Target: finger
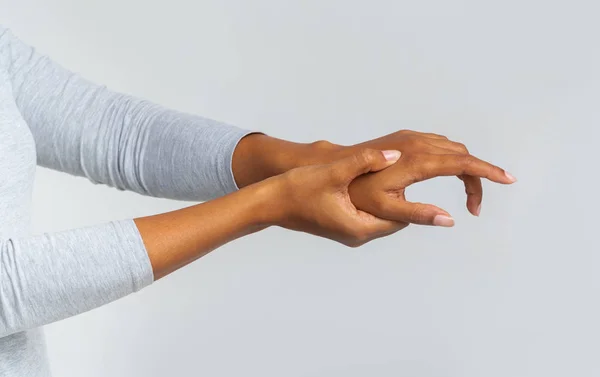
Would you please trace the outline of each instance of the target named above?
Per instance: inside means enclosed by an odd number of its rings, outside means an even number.
[[[408,222],[398,221],[391,220],[372,217],[374,221],[366,222],[365,229],[368,233],[370,239],[380,238],[397,232],[407,227],[409,224]],[[363,214],[371,216],[370,214],[365,213]]]
[[[432,139],[447,140],[449,139],[446,136],[433,133],[422,133],[421,135],[428,138]]]
[[[449,139],[445,136],[433,133],[426,133],[417,131],[409,130],[405,130],[406,133],[409,134],[421,136],[426,137],[432,139],[443,139],[447,140]]]
[[[377,233],[376,233],[371,237],[370,241],[377,239],[386,237],[391,235],[409,226],[411,224],[404,222],[396,222],[397,225],[393,228],[389,230]]]
[[[364,149],[358,152],[357,152],[352,155],[332,164],[333,174],[340,183],[349,183],[355,178],[360,175],[381,170],[393,164],[401,157],[401,151],[391,150],[381,151],[373,149]]]
[[[342,222],[342,233],[347,235],[347,237],[341,241],[348,246],[357,247],[362,245],[374,239],[384,237],[400,231],[409,225],[407,222],[400,222],[378,218],[368,213],[362,211],[358,211],[357,216],[360,220],[348,218]]]
[[[467,148],[464,144],[445,139],[430,139],[426,141],[430,144],[443,149],[452,151],[459,154],[470,154]]]
[[[413,166],[416,182],[440,176],[464,175],[468,175],[487,179],[497,183],[508,184],[516,182],[514,177],[503,169],[471,155],[438,155],[430,154],[428,155],[420,155],[415,158],[413,162]]]
[[[454,221],[448,212],[434,205],[421,203],[415,203],[402,200],[395,200],[390,198],[383,207],[378,210],[378,216],[382,218],[399,222],[403,222],[424,225],[433,225],[437,226],[450,227],[454,225]]]
[[[479,216],[481,209],[481,205],[483,197],[483,189],[482,185],[481,178],[473,176],[467,175],[463,175],[458,177],[463,181],[465,187],[465,191],[467,195],[466,205],[469,212],[475,216]]]
[[[457,177],[463,181],[467,198],[466,206],[470,213],[479,217],[483,195],[483,189],[481,181],[481,178],[467,175],[460,175]],[[454,142],[447,140],[430,140],[428,143],[437,147],[437,150],[435,154],[451,153],[458,154],[469,154],[468,150],[464,144]]]

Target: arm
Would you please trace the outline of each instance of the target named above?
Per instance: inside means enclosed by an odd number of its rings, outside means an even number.
[[[0,240],[0,337],[35,327],[89,310],[136,291],[230,241],[273,225],[324,237],[355,247],[377,238],[392,234],[406,227],[411,219],[410,207],[402,206],[387,209],[387,215],[395,219],[376,217],[355,207],[350,199],[353,184],[373,172],[386,169],[372,176],[389,172],[405,187],[413,182],[442,175],[467,174],[487,178],[499,183],[512,183],[502,169],[480,160],[466,160],[461,156],[416,158],[402,155],[396,151],[382,152],[366,149],[333,163],[301,167],[262,181],[212,201],[168,213],[31,237]],[[448,215],[444,210],[433,208],[436,212],[432,225],[451,226],[448,222],[436,223],[435,217]]]
[[[95,84],[64,68],[19,39],[9,30],[0,26],[0,67],[5,68],[10,77],[15,100],[34,137],[39,165],[84,177],[95,183],[102,183],[123,190],[130,190],[144,195],[194,201],[207,200],[237,190],[231,167],[231,159],[237,143],[250,131],[198,116],[168,109],[143,99],[112,91],[105,87]]]
[[[353,206],[349,192],[370,195],[363,187],[349,188],[355,177],[385,168],[398,159],[398,154],[384,155],[374,151],[348,154],[355,147],[341,149],[328,143],[294,144],[298,151],[318,147],[328,162],[341,152],[349,156],[338,162],[293,168],[322,157],[317,153],[298,160],[298,154],[280,148],[288,143],[270,138],[247,137],[248,142],[234,148],[247,132],[209,121],[210,126],[194,136],[205,135],[209,140],[169,139],[179,147],[172,149],[160,140],[162,126],[169,126],[169,134],[196,129],[200,123],[195,116],[184,116],[133,98],[120,101],[123,96],[92,85],[58,67],[12,37],[7,31],[0,28],[0,63],[6,64],[11,75],[18,104],[29,123],[36,139],[41,164],[143,194],[193,200],[218,196],[236,189],[233,170],[251,171],[246,177],[239,177],[245,188],[220,199],[182,210],[138,219],[115,221],[95,226],[36,236],[0,240],[0,337],[87,311],[138,290],[229,241],[271,225],[276,225],[333,239],[350,246],[357,246],[376,238],[391,234],[406,226],[409,219],[404,213],[392,213],[397,219],[378,218]],[[403,159],[411,169],[399,169],[404,186],[417,176],[454,175],[485,176],[497,182],[509,183],[502,170],[481,161],[471,161],[451,156],[441,160]],[[206,162],[188,159],[198,156],[189,154],[200,146],[211,151]],[[268,158],[266,142],[271,143],[278,157],[261,167]],[[251,183],[288,169],[287,173],[256,183]],[[62,79],[59,87],[52,88],[53,75]],[[240,164],[231,161],[234,149]],[[244,153],[249,153],[253,161],[245,162]],[[82,112],[93,108],[101,114]],[[167,162],[158,170],[157,165],[162,159]],[[182,162],[186,170],[174,169]],[[92,127],[83,131],[75,126],[85,127]],[[119,119],[117,123],[103,119]]]
[[[0,65],[8,67],[17,103],[34,136],[39,165],[86,177],[94,183],[102,183],[124,190],[130,190],[146,195],[185,200],[204,200],[214,198],[297,167],[330,162],[349,155],[363,148],[400,150],[404,153],[429,153],[433,147],[452,153],[469,154],[464,145],[453,142],[442,136],[411,131],[401,131],[356,145],[342,146],[323,141],[311,143],[295,143],[248,131],[209,119],[168,109],[145,100],[112,91],[88,81],[62,67],[15,37],[10,31],[0,26]],[[472,214],[479,215],[483,192],[480,178],[461,174],[467,193],[467,207]],[[362,185],[352,190],[352,199],[361,209],[375,211],[382,194],[381,190],[364,190]],[[375,183],[374,179],[369,178],[372,187]]]
[[[273,225],[277,225],[326,237],[354,246],[385,234],[401,229],[404,225],[393,221],[380,220],[366,214],[360,214],[347,199],[347,188],[350,181],[359,174],[382,169],[396,161],[397,155],[385,157],[381,152],[370,151],[331,166],[315,165],[303,170],[293,170],[284,175],[272,178],[214,200],[187,208],[153,216],[116,221],[98,225],[29,237],[19,237],[0,240],[0,337],[42,325],[90,310],[136,291],[230,241]]]

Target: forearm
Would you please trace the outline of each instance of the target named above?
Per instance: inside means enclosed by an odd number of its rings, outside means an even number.
[[[330,154],[340,147],[323,141],[311,143],[295,143],[255,133],[221,122],[196,115],[173,110],[134,96],[116,92],[94,83],[67,69],[19,39],[8,30],[0,26],[0,66],[6,67],[10,75],[16,102],[34,137],[39,165],[85,177],[91,181],[146,195],[173,199],[197,201],[209,200],[232,192],[237,189],[300,166],[328,162],[340,157]]]
[[[256,133],[243,137],[235,149],[232,160],[232,169],[237,186],[241,188],[248,185],[285,172],[294,168],[315,164],[331,162],[343,156],[338,153],[343,147],[323,140],[310,143],[297,143],[276,138],[264,134]]]
[[[127,219],[62,231],[28,236],[8,238],[0,240],[0,320],[0,338],[11,334],[40,326],[78,314],[106,304],[143,288],[153,282],[152,269],[144,245],[135,224],[131,219]]]
[[[150,259],[156,280],[188,264],[211,251],[237,238],[253,233],[271,225],[270,203],[276,195],[271,182],[262,182],[211,201],[167,213],[134,219],[141,235]]]
[[[0,71],[8,73],[15,102],[35,141],[38,165],[88,178],[90,181],[150,196],[193,201],[209,200],[237,190],[231,170],[232,153],[240,139],[251,131],[201,116],[174,110],[141,98],[114,91],[90,81],[59,64],[16,37],[8,30],[0,25]]]
[[[0,240],[0,318],[0,337],[43,325],[91,310],[137,291],[228,242],[276,223],[276,209],[282,207],[276,203],[281,197],[276,178],[246,188],[212,201],[179,210],[152,216],[116,221],[75,229],[32,236]]]

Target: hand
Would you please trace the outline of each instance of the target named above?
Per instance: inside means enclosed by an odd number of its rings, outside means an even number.
[[[423,133],[407,130],[403,130],[385,136],[362,143],[350,146],[343,146],[324,141],[319,141],[307,144],[295,143],[273,138],[263,134],[255,134],[248,136],[241,141],[234,155],[232,167],[238,186],[242,187],[285,172],[295,168],[315,164],[326,164],[351,155],[365,148],[380,150],[399,150],[405,155],[432,154],[450,154],[469,155],[469,151],[463,144],[451,141],[447,137],[430,133]],[[356,204],[358,208],[364,211],[375,210],[381,200],[379,190],[375,181],[366,188],[366,182],[374,178],[369,177],[362,178],[360,187],[356,186],[350,193],[352,202]],[[467,208],[474,215],[479,216],[483,194],[482,184],[480,177],[467,174],[456,174],[464,183],[467,195]],[[396,188],[391,191],[404,195],[401,188]]]
[[[343,147],[337,151],[338,158],[347,153],[351,154],[356,149],[368,148],[377,149],[391,149],[400,150],[404,155],[427,154],[450,154],[469,155],[469,151],[464,144],[452,141],[444,136],[431,133],[424,133],[408,130],[402,130],[385,136],[349,147]],[[480,177],[467,174],[457,174],[458,178],[463,180],[467,195],[467,208],[473,215],[478,216],[480,212],[483,195],[482,183]],[[364,202],[364,198],[362,194],[360,198],[352,198]]]
[[[510,184],[516,181],[512,176],[500,168],[477,158],[465,152],[456,152],[446,147],[449,142],[444,139],[432,139],[441,141],[438,146],[420,141],[421,147],[413,149],[407,147],[398,162],[393,166],[379,173],[361,176],[352,182],[349,188],[350,195],[355,206],[359,209],[388,220],[426,225],[453,226],[455,222],[446,211],[431,204],[413,203],[406,201],[405,190],[411,184],[440,176],[456,176],[461,177],[467,186],[467,193],[479,200],[481,196],[481,185],[480,178],[486,178],[494,182],[504,184]],[[474,213],[479,215],[479,207]]]
[[[357,247],[371,240],[397,232],[408,225],[404,222],[381,219],[356,208],[350,199],[348,189],[351,182],[360,175],[385,169],[397,161],[400,155],[398,151],[380,151],[369,149],[363,149],[343,159],[325,165],[312,165],[293,169],[281,175],[266,180],[258,184],[276,188],[270,196],[274,199],[268,206],[270,213],[270,223],[289,229],[309,233],[334,240],[352,247]]]

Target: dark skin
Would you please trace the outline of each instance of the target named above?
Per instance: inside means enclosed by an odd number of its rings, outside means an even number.
[[[438,135],[417,133],[412,131],[401,131],[390,135],[361,144],[345,147],[322,141],[308,144],[294,143],[259,134],[252,134],[242,139],[234,152],[232,166],[235,180],[241,189],[223,197],[176,211],[134,219],[147,250],[153,269],[155,279],[160,279],[224,244],[235,239],[272,226],[278,226],[327,238],[351,247],[356,247],[375,239],[393,234],[411,223],[449,227],[455,224],[447,212],[433,205],[407,202],[403,191],[411,184],[439,176],[457,176],[463,180],[467,189],[469,210],[476,215],[482,198],[481,177],[502,184],[511,184],[516,180],[502,169],[469,154],[465,147]]]
[[[433,177],[422,172],[413,172],[413,177],[399,180],[399,173],[406,173],[408,168],[418,160],[432,161],[438,156],[441,161],[450,158],[462,158],[467,165],[480,159],[471,155],[464,144],[450,140],[445,136],[408,130],[402,130],[370,141],[350,146],[343,146],[324,141],[306,144],[293,143],[277,139],[261,134],[251,134],[241,141],[234,155],[234,174],[240,187],[270,176],[280,174],[295,167],[330,162],[347,156],[363,148],[382,150],[392,149],[401,151],[403,155],[398,165],[381,173],[361,177],[350,185],[350,194],[352,202],[360,209],[380,217],[394,219],[417,224],[432,225],[436,215],[449,216],[447,212],[435,206],[419,203],[412,205],[406,201],[404,193],[406,186]],[[467,197],[466,202],[467,208],[472,215],[479,216],[483,197],[482,177],[488,178],[490,172],[481,172],[481,177],[459,173],[457,177],[463,181]],[[511,175],[507,175],[511,183],[517,180]]]

